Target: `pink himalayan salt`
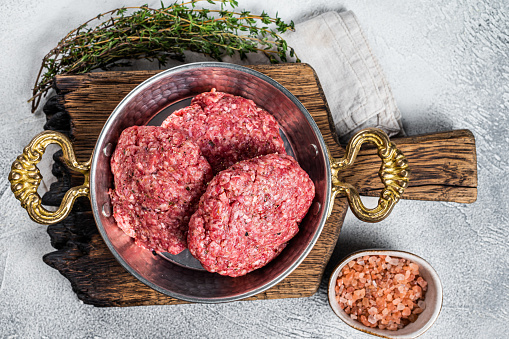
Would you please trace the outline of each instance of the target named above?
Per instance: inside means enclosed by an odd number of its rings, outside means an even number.
[[[363,298],[362,301],[362,307],[363,305],[366,309],[370,304],[369,299],[367,298]]]
[[[408,265],[410,270],[416,275],[418,274],[418,265],[414,263],[411,263]]]
[[[427,283],[422,277],[418,277],[420,278],[417,278],[417,282],[423,289],[427,287]]]
[[[423,309],[419,308],[421,307],[417,307],[411,312],[414,314],[419,314],[423,312]]]
[[[392,258],[389,262],[390,265],[397,266],[399,264],[399,260],[394,258]]]
[[[402,328],[410,322],[414,322],[425,307],[424,294],[427,289],[427,283],[419,274],[418,265],[405,259],[382,256],[366,256],[350,262],[344,266],[338,277],[335,291],[338,302],[341,308],[354,319],[369,327],[377,327],[382,329],[395,330]]]
[[[377,322],[377,321],[373,315],[370,315],[368,318],[368,322],[372,324],[376,324]]]
[[[397,281],[401,281],[405,279],[405,275],[401,274],[396,274],[394,277],[395,280]]]
[[[365,295],[366,294],[365,289],[362,289],[354,291],[353,296],[353,297],[355,300],[363,298]]]

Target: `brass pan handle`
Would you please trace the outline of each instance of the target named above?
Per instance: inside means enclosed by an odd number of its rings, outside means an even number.
[[[382,220],[388,216],[408,185],[409,175],[408,162],[404,155],[395,146],[389,139],[386,133],[379,129],[373,128],[368,128],[359,132],[352,137],[347,147],[345,156],[341,159],[336,159],[329,156],[331,164],[332,176],[332,195],[330,204],[331,210],[336,195],[340,193],[346,195],[353,213],[361,220],[368,222],[377,222]],[[378,149],[378,155],[382,160],[382,164],[379,171],[379,175],[385,187],[381,193],[378,204],[375,208],[369,209],[364,206],[356,189],[350,184],[341,182],[338,178],[339,172],[352,165],[360,151],[361,145],[366,142],[370,142],[375,144]]]
[[[77,162],[71,141],[64,135],[58,132],[50,131],[45,131],[34,137],[28,146],[24,148],[23,153],[13,162],[9,176],[9,180],[11,183],[11,189],[16,197],[21,203],[22,207],[26,209],[30,217],[36,222],[47,225],[56,223],[66,218],[71,210],[76,198],[89,195],[89,175],[91,159],[83,163]],[[68,168],[75,171],[83,174],[85,178],[84,183],[80,186],[74,187],[67,191],[58,210],[53,212],[45,209],[42,205],[41,198],[37,192],[37,189],[40,184],[42,177],[39,170],[36,165],[40,162],[48,144],[57,143],[63,149],[63,155],[62,159]]]

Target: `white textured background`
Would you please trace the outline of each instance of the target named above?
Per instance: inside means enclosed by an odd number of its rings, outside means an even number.
[[[509,268],[508,168],[509,162],[509,4],[507,0],[489,1],[408,1],[240,0],[240,7],[258,12],[264,9],[274,16],[276,10],[283,19],[299,22],[313,15],[329,10],[354,10],[388,78],[401,111],[406,131],[411,135],[455,129],[470,129],[476,137],[479,175],[478,201],[470,205],[436,202],[402,201],[386,221],[374,225],[362,223],[348,213],[330,265],[354,250],[375,247],[410,251],[424,258],[433,265],[440,276],[444,287],[444,305],[437,322],[422,338],[504,338],[509,334]],[[369,336],[353,330],[338,319],[329,308],[326,298],[325,279],[318,293],[310,298],[232,303],[215,305],[184,305],[101,309],[82,304],[73,293],[69,282],[55,270],[41,262],[44,254],[53,251],[44,227],[31,222],[11,192],[7,178],[11,162],[42,128],[46,118],[41,114],[32,115],[27,101],[43,56],[71,29],[101,12],[125,5],[139,5],[144,3],[130,0],[98,1],[0,0],[0,292],[0,337],[12,338],[49,337],[73,338],[140,337],[282,337],[365,338]]]

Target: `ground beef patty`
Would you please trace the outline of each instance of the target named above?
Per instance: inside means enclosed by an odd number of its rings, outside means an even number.
[[[115,189],[110,191],[113,207],[113,215],[119,227],[128,235],[134,238],[136,243],[150,250],[178,254],[187,247],[187,231],[189,218],[195,211],[200,197],[206,189],[206,183],[212,179],[212,170],[197,145],[180,132],[160,127],[134,126],[123,131],[111,160],[111,167],[114,177]]]
[[[262,155],[274,153],[286,154],[283,141],[280,136],[278,123],[273,116],[266,111],[256,106],[254,102],[245,98],[213,90],[209,92],[203,93],[192,99],[191,106],[176,111],[163,122],[161,126],[179,129],[188,135],[190,139],[196,142],[216,173],[229,167],[239,161]]]
[[[206,270],[234,277],[244,275],[267,264],[283,250],[287,243],[298,231],[298,225],[307,212],[314,197],[314,184],[306,173],[293,158],[287,155],[271,154],[240,162],[216,175],[201,198],[198,209],[189,222],[188,245],[191,254],[198,259]]]

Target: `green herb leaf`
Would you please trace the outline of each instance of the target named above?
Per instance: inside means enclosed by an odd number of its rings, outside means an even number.
[[[57,75],[85,73],[98,68],[107,69],[117,66],[129,66],[132,59],[141,59],[156,60],[163,66],[169,58],[183,61],[185,49],[205,54],[221,62],[223,56],[236,54],[245,59],[248,53],[261,52],[273,63],[286,60],[286,54],[295,55],[295,51],[277,34],[294,28],[293,20],[289,25],[285,23],[276,15],[274,19],[264,12],[259,15],[252,14],[248,11],[235,12],[227,9],[226,5],[234,9],[239,3],[235,0],[193,0],[189,2],[176,3],[165,7],[162,1],[160,9],[153,9],[145,5],[139,7],[119,8],[98,15],[70,32],[43,58],[41,68],[30,100],[33,113],[42,98],[52,86],[53,78]],[[220,4],[220,9],[199,9],[194,6],[198,1],[206,1],[211,4]],[[263,23],[260,28],[256,23]],[[276,25],[275,31],[270,27]]]

